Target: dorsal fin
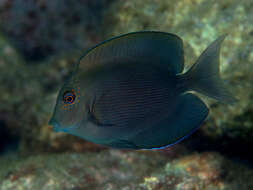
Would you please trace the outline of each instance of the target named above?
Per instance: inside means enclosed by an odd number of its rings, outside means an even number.
[[[181,39],[177,36],[173,34],[162,32],[144,31],[142,32],[138,32],[130,33],[115,37],[105,41],[86,51],[82,57],[80,58],[79,69],[84,69],[85,70],[91,67],[99,65],[114,64],[127,64],[132,62],[137,63],[151,64],[156,64],[169,70],[171,73],[176,74],[182,72],[184,65],[183,44]]]

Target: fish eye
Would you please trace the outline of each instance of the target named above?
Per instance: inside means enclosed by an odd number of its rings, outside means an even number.
[[[66,91],[63,95],[63,102],[66,104],[73,104],[76,98],[76,96],[74,92],[72,91]]]

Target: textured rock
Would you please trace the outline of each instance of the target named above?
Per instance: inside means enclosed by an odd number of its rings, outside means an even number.
[[[19,159],[1,158],[0,179],[0,190],[6,190],[19,189],[32,190],[37,189],[44,190],[79,190],[84,189],[103,190],[116,190],[120,189],[125,190],[190,190],[202,189],[209,190],[248,190],[253,188],[252,178],[253,176],[253,171],[225,159],[218,154],[214,153],[193,154],[174,160],[169,159],[164,155],[154,151],[150,152],[139,151],[129,152],[122,152],[111,150],[98,153],[46,155],[35,156],[25,159]]]
[[[216,153],[207,153],[189,155],[172,161],[167,163],[164,170],[159,173],[153,174],[149,177],[144,179],[144,183],[141,184],[145,190],[151,189],[160,190],[166,189],[177,190],[193,190],[198,189],[217,190],[222,189],[226,190],[228,189],[232,190],[241,189],[250,189],[253,187],[253,183],[251,183],[252,175],[252,170],[248,170],[244,166],[233,163],[225,159]],[[246,180],[241,182],[241,179]],[[238,176],[237,180],[235,176]]]
[[[245,150],[245,155],[249,150],[250,144],[253,145],[253,78],[253,40],[252,36],[253,30],[253,26],[251,22],[253,19],[253,3],[251,0],[239,1],[234,0],[224,1],[192,0],[172,1],[162,0],[128,1],[121,0],[113,4],[107,14],[106,20],[111,23],[111,27],[106,26],[105,36],[107,37],[123,33],[141,30],[157,30],[176,33],[183,39],[185,47],[185,58],[186,66],[189,67],[206,47],[221,34],[228,34],[221,51],[221,74],[231,91],[239,101],[235,104],[230,106],[220,104],[204,97],[203,97],[211,109],[206,125],[201,128],[201,131],[205,136],[218,145],[222,144],[228,148],[234,146],[240,147]]]
[[[59,52],[63,52],[86,48],[94,43],[99,37],[99,32],[101,29],[102,18],[103,12],[110,0],[76,0],[75,3],[65,0],[38,0],[34,1],[18,0],[1,0],[0,5],[0,28],[4,31],[27,60],[40,60],[52,55],[58,54]]]

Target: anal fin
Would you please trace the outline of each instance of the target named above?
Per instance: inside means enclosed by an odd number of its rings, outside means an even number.
[[[195,95],[190,93],[181,95],[177,99],[177,106],[175,111],[171,112],[172,114],[157,123],[153,126],[139,133],[130,140],[134,144],[139,148],[136,149],[148,149],[163,148],[174,144],[182,140],[191,134],[200,127],[202,123],[208,115],[208,109],[204,103]]]

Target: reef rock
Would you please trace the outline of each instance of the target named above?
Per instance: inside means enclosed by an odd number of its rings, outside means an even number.
[[[24,159],[1,158],[0,179],[0,190],[22,189],[31,190],[37,189],[44,190],[79,190],[83,189],[102,190],[175,190],[194,190],[198,189],[215,190],[248,190],[253,188],[253,170],[247,169],[245,166],[237,164],[227,160],[217,153],[208,152],[200,154],[193,154],[174,160],[169,159],[166,155],[155,152],[146,152],[142,151],[136,152],[122,152],[113,150],[97,153],[45,155],[35,156]]]

